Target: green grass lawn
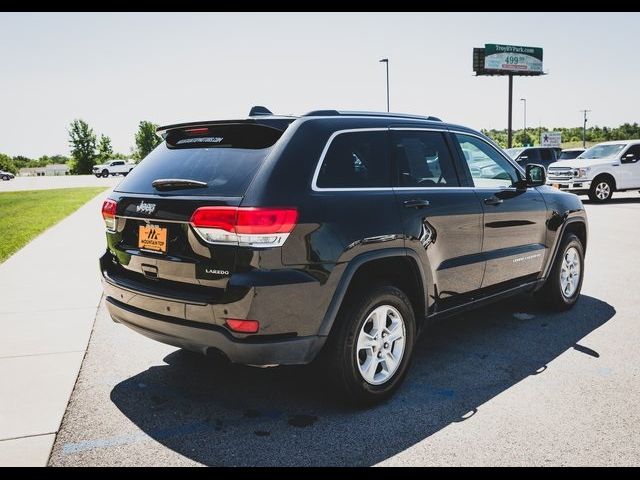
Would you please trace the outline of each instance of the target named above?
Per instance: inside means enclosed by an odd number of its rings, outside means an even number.
[[[0,264],[11,255],[45,230],[58,222],[76,210],[88,201],[106,189],[102,187],[92,187],[88,188],[77,188],[8,192],[0,192]]]

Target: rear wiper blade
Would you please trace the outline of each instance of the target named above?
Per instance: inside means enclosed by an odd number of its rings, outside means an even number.
[[[153,187],[158,190],[172,190],[194,188],[205,188],[209,185],[205,182],[188,179],[157,179],[152,182]]]

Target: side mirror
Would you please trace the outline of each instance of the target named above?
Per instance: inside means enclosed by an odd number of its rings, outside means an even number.
[[[624,155],[621,160],[621,163],[635,163],[637,160],[636,156],[632,153],[631,153]]]
[[[525,167],[526,175],[526,183],[527,187],[534,187],[541,186],[546,184],[546,171],[544,166],[536,164],[530,164]]]

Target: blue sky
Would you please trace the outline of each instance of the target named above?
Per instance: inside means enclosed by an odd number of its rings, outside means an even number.
[[[527,125],[581,126],[581,108],[591,108],[590,125],[612,126],[640,120],[640,63],[637,58],[639,13],[410,13],[263,14],[169,13],[56,13],[40,14],[0,13],[0,152],[35,157],[45,154],[68,153],[67,126],[75,118],[84,118],[97,132],[111,136],[115,149],[128,154],[139,121],[145,119],[160,123],[246,116],[251,105],[265,105],[277,113],[296,114],[319,108],[385,110],[385,67],[377,61],[384,57],[390,58],[391,111],[434,115],[479,129],[506,127],[507,77],[474,77],[472,70],[472,49],[490,42],[544,47],[544,68],[548,76],[514,79],[514,127],[522,127],[522,103],[517,99],[527,97]]]

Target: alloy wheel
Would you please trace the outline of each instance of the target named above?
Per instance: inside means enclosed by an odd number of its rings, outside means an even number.
[[[595,191],[596,197],[600,200],[605,200],[609,197],[611,192],[611,188],[607,182],[601,182],[596,185],[596,187]]]
[[[380,305],[370,312],[360,330],[357,341],[356,356],[359,371],[363,379],[368,383],[374,385],[380,385],[386,382],[394,375],[402,360],[405,351],[406,339],[405,326],[403,317],[395,307],[388,305]]]
[[[580,280],[581,265],[580,264],[580,256],[578,250],[574,247],[568,248],[564,254],[560,272],[560,282],[562,293],[565,298],[570,298],[574,295],[578,288]]]

